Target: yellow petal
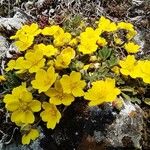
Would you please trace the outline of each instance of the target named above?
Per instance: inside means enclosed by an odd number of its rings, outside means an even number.
[[[53,119],[52,120],[47,122],[47,128],[50,129],[48,128],[54,129],[56,125],[56,119],[57,118]]]
[[[72,90],[72,94],[76,97],[79,97],[84,96],[84,91],[80,88],[75,88]]]
[[[6,94],[3,100],[3,102],[7,104],[8,103],[10,103],[18,101],[18,98],[15,96],[11,94]]]
[[[8,111],[14,111],[18,109],[20,105],[20,103],[21,102],[18,101],[14,102],[6,104],[6,106],[4,107],[6,107]]]
[[[74,81],[79,81],[81,78],[81,73],[79,72],[72,71],[70,75],[70,76],[73,80]]]
[[[46,122],[48,121],[50,117],[48,116],[50,116],[50,112],[48,111],[44,111],[40,113],[40,115],[43,121]]]
[[[47,110],[48,109],[51,107],[51,104],[47,102],[43,102],[42,107],[42,108]]]
[[[31,143],[30,142],[30,138],[27,133],[27,136],[25,133],[22,137],[22,143],[23,145]]]
[[[29,91],[26,91],[22,92],[20,97],[23,102],[28,102],[32,101],[32,97],[33,99],[32,94],[33,93],[27,92]]]
[[[62,104],[67,105],[65,106],[69,106],[75,99],[74,96],[70,94],[65,94],[65,92],[62,100]]]
[[[11,115],[11,121],[14,122],[22,122],[22,118],[24,113],[22,110],[18,110],[14,111]]]
[[[39,138],[39,131],[36,129],[31,129],[29,134],[30,138],[30,139],[35,140],[38,136]]]
[[[32,112],[28,110],[24,112],[23,111],[23,115],[21,121],[24,123],[29,123],[29,124],[34,122],[35,118]]]
[[[30,109],[34,112],[39,112],[41,109],[41,102],[37,100],[33,100],[29,103],[28,107],[30,107]]]

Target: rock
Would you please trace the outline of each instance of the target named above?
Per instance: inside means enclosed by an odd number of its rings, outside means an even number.
[[[137,6],[141,5],[144,1],[145,0],[132,0],[132,4]]]
[[[124,102],[124,107],[120,112],[120,113],[116,115],[116,118],[114,122],[110,125],[106,126],[106,131],[105,136],[103,133],[100,128],[99,131],[94,131],[94,135],[96,142],[100,142],[105,141],[105,142],[110,144],[110,147],[114,147],[115,148],[120,147],[137,148],[141,148],[140,142],[142,134],[143,125],[143,121],[142,110],[138,105],[135,105],[128,101]]]
[[[38,0],[36,3],[36,4],[38,8],[42,6],[45,1],[46,0]]]
[[[0,59],[5,56],[7,57],[5,58],[11,58],[12,56],[13,55],[9,52],[14,52],[18,53],[19,52],[17,48],[14,43],[10,44],[4,36],[0,36]]]
[[[9,44],[5,37],[0,35],[0,58],[4,56],[8,50],[9,48]]]
[[[17,13],[12,17],[14,18],[5,18],[1,17],[0,20],[0,31],[5,31],[6,33],[6,30],[10,30],[9,31],[13,29],[17,29],[21,28],[22,25],[27,22],[28,19],[27,18],[25,15],[19,12],[15,12]]]

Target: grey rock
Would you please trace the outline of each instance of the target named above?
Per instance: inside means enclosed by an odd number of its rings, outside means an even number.
[[[21,28],[21,27],[27,20],[26,16],[23,14],[19,12],[15,12],[17,13],[11,18],[7,18],[1,17],[0,20],[0,31],[10,30],[17,29]]]
[[[3,57],[8,50],[9,48],[9,44],[5,37],[0,35],[0,58]]]

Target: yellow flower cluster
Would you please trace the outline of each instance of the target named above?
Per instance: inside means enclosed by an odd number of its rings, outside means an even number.
[[[19,30],[17,32],[15,36],[11,36],[11,39],[16,39],[15,45],[17,46],[20,51],[24,51],[32,45],[34,40],[34,37],[38,35],[38,33],[39,35],[41,31],[36,23],[31,24],[29,27],[29,25],[25,25]]]
[[[64,30],[58,26],[52,25],[54,26],[44,28],[42,31],[42,34],[45,35],[53,36],[54,39],[53,44],[57,47],[64,46],[64,45],[69,43],[71,41],[71,37],[72,37],[70,33],[66,32],[64,32]]]
[[[127,58],[126,57],[123,61],[122,59],[119,64],[120,64],[121,68],[120,67],[120,71],[123,75],[127,75],[125,76],[129,75],[133,78],[142,78],[145,83],[150,83],[150,68],[149,70],[150,65],[150,61],[148,60],[136,60],[134,56],[135,55],[128,55]]]
[[[123,29],[127,31],[126,37],[129,42],[136,34],[136,30],[135,32],[133,25],[129,23],[122,22],[118,23],[112,22],[108,19],[102,16],[98,22],[98,25],[96,29],[94,29],[91,27],[87,27],[85,31],[86,32],[81,33],[80,36],[80,45],[78,46],[78,50],[84,54],[90,54],[94,52],[98,49],[98,46],[102,47],[107,45],[108,43],[106,39],[102,37],[102,34],[105,32],[112,34],[113,34],[115,43],[118,44],[122,44],[123,42],[117,35],[117,31]],[[128,44],[123,45],[123,47],[126,51],[130,53],[134,53],[138,52],[138,51],[140,47],[132,42],[126,43]]]
[[[26,133],[23,132],[22,141],[23,144],[29,144],[31,140],[35,140],[39,135],[39,131],[35,128],[37,123],[41,120],[47,124],[47,128],[54,129],[59,122],[62,116],[59,105],[69,106],[79,97],[89,101],[89,106],[99,105],[105,102],[113,102],[121,92],[115,85],[115,79],[102,77],[97,82],[95,78],[92,82],[86,78],[84,72],[88,73],[88,71],[91,67],[94,71],[94,61],[99,65],[103,59],[100,58],[97,50],[100,50],[106,46],[114,49],[116,43],[117,47],[120,43],[122,49],[126,50],[129,53],[136,53],[139,51],[140,47],[131,40],[135,35],[136,33],[132,24],[123,22],[117,23],[109,20],[102,16],[97,23],[97,28],[88,27],[78,36],[74,36],[77,34],[72,34],[65,31],[64,29],[57,25],[48,26],[41,30],[36,23],[29,25],[25,25],[15,33],[17,34],[11,37],[11,39],[15,39],[15,44],[20,52],[18,57],[15,59],[11,59],[7,64],[6,72],[15,72],[19,78],[25,82],[21,85],[12,89],[11,94],[6,94],[3,100],[6,108],[10,113],[11,121],[22,128],[27,125]],[[150,83],[150,73],[147,69],[150,65],[149,61],[137,61],[132,55],[128,55],[126,59],[120,61],[120,70],[116,66],[110,69],[119,75],[119,71],[124,75],[129,75],[134,78],[139,77],[143,78],[144,82]],[[123,39],[120,38],[118,32],[121,30],[126,30],[127,43],[124,43]],[[5,80],[1,75],[0,77],[0,81]],[[109,40],[113,38],[113,42]]]

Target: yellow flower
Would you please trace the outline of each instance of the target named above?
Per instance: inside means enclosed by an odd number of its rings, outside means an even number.
[[[10,60],[7,65],[8,67],[4,70],[8,71],[13,70],[15,68],[16,62],[15,60]]]
[[[32,23],[30,26],[28,25],[21,26],[23,27],[17,31],[16,34],[16,35],[10,37],[10,39],[17,39],[22,40],[23,36],[27,36],[25,37],[29,36],[33,36],[33,37],[38,35],[39,33],[40,35],[41,29],[39,29],[38,25],[36,23]]]
[[[114,34],[114,41],[115,43],[120,45],[124,43],[123,42],[121,38],[119,38],[117,34]]]
[[[29,92],[26,88],[24,84],[20,86],[15,88],[12,90],[12,94],[9,94],[5,95],[4,100],[3,100],[6,105],[5,106],[7,110],[12,112],[11,117],[11,121],[16,123],[21,122],[19,123],[24,123],[29,124],[34,122],[35,118],[33,114],[33,112],[39,112],[41,109],[41,105],[40,101],[36,100],[33,100],[32,93]]]
[[[52,86],[56,79],[57,75],[55,72],[54,67],[50,66],[46,72],[45,70],[41,69],[36,73],[35,80],[34,79],[31,83],[33,87],[33,88],[38,89],[39,93],[44,92],[45,92]]]
[[[128,42],[130,43],[126,43],[124,46],[125,50],[129,53],[137,53],[139,50],[140,46],[136,44],[132,43],[134,42]]]
[[[72,37],[70,33],[66,32],[64,32],[64,31],[61,27],[57,26],[54,25],[54,26],[44,28],[42,31],[42,34],[45,35],[49,35],[54,37],[54,41],[53,42],[55,46],[59,47],[69,43],[71,41],[71,37]]]
[[[134,26],[130,23],[123,22],[119,22],[117,26],[118,29],[123,29],[127,30],[132,31],[134,30]]]
[[[90,54],[96,51],[98,47],[96,43],[99,38],[99,33],[97,31],[90,27],[87,27],[85,31],[86,32],[81,33],[80,36],[80,45],[78,46],[78,50],[84,54]]]
[[[22,73],[28,68],[28,64],[25,60],[24,57],[19,57],[15,60],[10,60],[7,65],[8,67],[4,70],[9,71],[15,69],[20,71],[17,71],[17,73]]]
[[[102,47],[107,45],[107,42],[104,38],[100,37],[99,38],[97,41],[97,43],[99,46],[103,46]]]
[[[0,75],[0,82],[3,81],[5,81],[6,80],[4,76],[2,75]]]
[[[78,50],[84,54],[90,54],[96,51],[98,47],[95,43],[93,44],[94,43],[90,43],[90,41],[87,41],[87,42],[83,44],[83,43],[78,46]]]
[[[97,41],[99,37],[99,34],[96,29],[95,31],[93,28],[89,27],[87,27],[84,33],[83,31],[80,35],[80,39],[82,44],[83,43],[87,41],[87,40],[90,41],[92,42],[90,43],[95,43],[96,45],[96,41]]]
[[[128,31],[127,35],[126,36],[128,40],[131,40],[137,33],[134,29],[134,27],[131,23],[121,22],[119,24],[118,22],[117,28],[120,29],[124,29]]]
[[[34,23],[29,26],[27,25],[24,25],[21,29],[17,31],[16,35],[9,37],[12,39],[16,39],[17,41],[16,40],[15,44],[18,48],[20,51],[24,51],[32,45],[34,38],[34,36],[38,35],[41,31],[38,27],[38,25]]]
[[[119,38],[116,38],[116,36],[114,39],[115,43],[120,45],[124,42]]]
[[[57,49],[56,47],[55,49],[53,45],[44,45],[43,43],[41,44],[35,45],[34,47],[35,51],[40,50],[42,50],[43,54],[44,55],[48,57],[49,57],[56,54],[58,50]]]
[[[144,64],[144,61],[138,60],[140,61],[136,61],[136,62],[132,68],[132,69],[129,75],[133,78],[137,78],[142,77],[143,72],[142,74],[142,68]]]
[[[128,55],[126,59],[125,60],[121,60],[119,63],[119,64],[121,67],[120,72],[124,75],[131,75],[132,77],[132,73],[135,66],[137,62],[134,56],[132,55]]]
[[[69,43],[71,40],[71,36],[72,38],[71,34],[66,32],[67,33],[61,33],[61,34],[56,36],[55,34],[54,38],[54,42],[53,40],[54,45],[58,47],[62,46],[66,44],[70,44]]]
[[[23,41],[16,41],[15,44],[19,50],[20,51],[24,51],[29,48],[32,44],[34,39],[31,35],[30,37],[26,38],[27,37],[23,37],[21,40]]]
[[[22,136],[22,144],[26,145],[24,144],[30,144],[30,141],[33,140],[34,140],[39,137],[39,131],[36,129],[31,129],[30,131]]]
[[[90,65],[89,63],[88,65],[84,65],[83,70],[85,70],[85,71],[89,69]]]
[[[63,92],[69,94],[73,94],[73,96],[78,97],[83,96],[84,94],[83,88],[86,86],[86,82],[83,80],[81,80],[81,73],[79,72],[72,71],[70,75],[71,76],[66,75],[62,75],[64,76],[60,79],[61,86],[62,84]]]
[[[139,60],[132,69],[132,73],[131,71],[130,76],[133,78],[142,78],[145,83],[150,83],[150,70],[148,69],[150,66],[150,61],[148,60]]]
[[[78,43],[78,42],[77,38],[72,39],[69,43],[69,45],[73,47],[77,45]]]
[[[120,71],[119,72],[119,67],[118,66],[114,66],[111,70],[117,75],[119,75]]]
[[[114,79],[106,78],[106,79],[104,82],[103,80],[97,81],[92,83],[92,88],[90,89],[86,92],[84,97],[85,99],[90,101],[89,104],[89,106],[94,106],[99,105],[105,102],[111,102],[115,100],[117,96],[118,95],[120,94],[120,90],[119,89],[115,87],[115,81]]]
[[[102,32],[106,31],[109,32],[113,32],[117,30],[117,28],[116,24],[112,22],[108,19],[107,19],[103,16],[102,16],[99,21],[98,27]]]
[[[43,36],[44,35],[48,35],[52,36],[61,30],[62,30],[58,25],[54,25],[50,27],[45,27],[42,31]]]
[[[28,66],[24,58],[25,57],[19,57],[16,61],[14,69],[15,69],[20,71],[17,71],[17,73],[24,73],[26,70]]]
[[[130,31],[129,30],[126,36],[127,39],[130,40],[134,37],[135,37],[135,36],[137,33],[137,31],[133,30]]]
[[[143,81],[146,83],[150,83],[150,70],[149,69],[150,65],[150,61],[145,61],[143,66],[141,67],[142,73],[141,78],[142,76]]]
[[[49,128],[54,129],[57,123],[59,123],[59,122],[61,118],[61,114],[57,108],[54,104],[51,104],[47,102],[43,102],[42,108],[43,106],[44,111],[43,112],[42,111],[40,115],[43,121],[46,122],[47,122],[47,128]]]
[[[56,69],[60,69],[67,68],[69,64],[70,64],[72,59],[75,57],[75,53],[74,49],[73,49],[69,47],[68,47],[64,49],[63,49],[59,56],[56,57],[55,64]]]
[[[149,69],[150,65],[150,61],[146,60],[144,61],[138,61],[137,66],[136,64],[134,71],[133,69],[134,75],[134,77],[141,77],[145,83],[150,83],[150,70]]]
[[[71,104],[74,100],[74,96],[72,94],[68,94],[63,92],[62,86],[59,80],[58,79],[55,83],[55,87],[54,88],[50,88],[45,94],[50,97],[50,101],[49,102],[55,105],[58,105],[63,104],[67,106]]]
[[[34,52],[27,52],[25,55],[27,69],[28,69],[30,73],[37,72],[40,68],[44,67],[45,63],[46,60],[43,58],[43,51],[38,49],[39,50],[37,50]]]

